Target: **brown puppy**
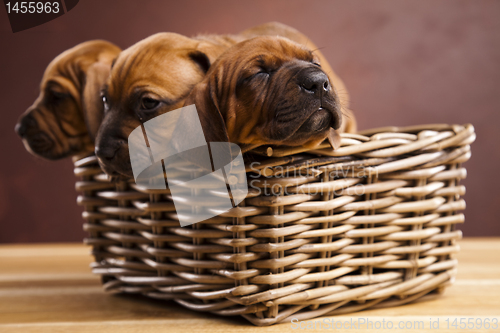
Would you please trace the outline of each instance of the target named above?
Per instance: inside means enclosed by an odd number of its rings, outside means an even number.
[[[54,160],[94,150],[94,139],[103,114],[103,107],[100,90],[109,73],[112,61],[119,54],[120,48],[106,41],[96,40],[82,43],[64,52],[55,58],[48,66],[44,73],[40,87],[40,95],[21,117],[16,127],[16,132],[20,135],[27,150],[35,155]]]
[[[306,36],[297,30],[286,25],[276,22],[270,22],[249,29],[240,34],[247,39],[248,39],[258,36],[278,36],[285,37],[311,50],[321,65],[322,70],[327,74],[334,89],[337,95],[343,111],[349,118],[352,112],[349,109],[349,94],[343,82],[332,69],[324,55],[319,50],[317,46]],[[356,132],[357,128],[356,120],[353,116],[349,121],[344,123],[343,131],[351,133]]]
[[[228,141],[240,144],[261,145],[265,144],[295,146],[315,147],[328,138],[333,147],[339,145],[339,131],[352,130],[354,126],[352,122],[354,118],[342,110],[342,102],[334,87],[313,53],[308,49],[286,38],[265,36],[254,38],[240,43],[227,50],[212,66],[203,81],[195,87],[186,101],[186,105],[195,104],[199,115],[206,139],[208,142]]]
[[[174,33],[158,33],[139,42],[122,52],[113,64],[110,76],[103,91],[103,97],[105,101],[105,115],[96,139],[96,154],[103,169],[109,176],[124,177],[132,177],[132,172],[128,148],[128,135],[136,128],[146,121],[166,112],[182,107],[185,99],[195,85],[203,79],[211,64],[226,49],[237,42],[237,37],[223,36],[207,36],[196,38],[190,38]]]

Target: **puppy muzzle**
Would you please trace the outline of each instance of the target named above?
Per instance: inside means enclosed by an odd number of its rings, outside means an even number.
[[[49,134],[44,132],[39,128],[38,123],[36,119],[31,112],[22,117],[18,124],[16,124],[15,129],[16,133],[22,138],[25,145],[34,153],[41,156],[46,158],[51,159],[55,158],[52,151],[55,146],[54,140],[50,136]]]
[[[297,83],[301,89],[304,95],[304,98],[309,99],[312,104],[319,104],[319,108],[315,112],[311,114],[307,122],[310,123],[310,130],[314,132],[322,131],[331,128],[336,129],[340,128],[342,118],[338,107],[338,103],[336,99],[328,76],[319,67],[309,65],[297,74]]]
[[[31,112],[21,118],[19,122],[16,124],[15,128],[15,132],[22,138],[23,138],[29,133],[34,131],[38,131],[38,125],[36,120],[32,114]]]
[[[95,149],[95,153],[102,168],[108,175],[116,179],[125,179],[133,177],[130,162],[130,158],[128,155],[128,146],[124,140],[103,140]]]

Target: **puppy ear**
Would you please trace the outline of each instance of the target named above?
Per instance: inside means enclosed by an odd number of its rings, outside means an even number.
[[[189,56],[193,61],[197,63],[204,72],[205,73],[207,73],[211,65],[211,61],[210,60],[206,54],[200,51],[194,51],[189,54]]]
[[[223,42],[219,43],[216,43],[204,41],[200,41],[195,50],[190,53],[195,57],[191,58],[198,63],[203,68],[207,71],[212,64],[218,59],[220,55],[226,51],[229,46]]]
[[[229,142],[228,132],[227,134],[226,125],[223,116],[220,111],[214,92],[210,88],[209,83],[205,80],[195,86],[186,100],[185,106],[194,104],[197,110],[201,125],[207,142]]]
[[[96,62],[89,67],[86,73],[85,81],[82,96],[82,105],[83,113],[89,135],[94,142],[98,130],[103,118],[104,112],[104,106],[101,97],[101,89],[107,78],[110,72],[110,65],[98,62]]]

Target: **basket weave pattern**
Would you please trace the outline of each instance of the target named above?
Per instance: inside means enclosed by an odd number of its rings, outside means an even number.
[[[397,306],[443,290],[455,277],[457,262],[453,255],[459,250],[456,241],[462,237],[454,225],[464,222],[464,215],[456,212],[465,209],[465,202],[460,198],[466,191],[459,183],[467,174],[461,164],[470,159],[470,144],[476,139],[472,125],[429,125],[403,128],[390,127],[353,134],[342,134],[342,147],[334,151],[324,145],[309,151],[298,148],[257,148],[246,154],[249,195],[239,206],[217,217],[183,228],[179,226],[168,190],[148,190],[130,182],[110,182],[100,169],[94,156],[75,161],[75,174],[82,179],[76,183],[79,204],[83,206],[84,229],[90,234],[85,242],[93,246],[93,272],[102,276],[104,289],[108,291],[143,294],[153,298],[174,300],[187,308],[224,315],[242,315],[255,325],[266,325],[298,319],[304,320],[320,316],[352,312],[375,307]]]

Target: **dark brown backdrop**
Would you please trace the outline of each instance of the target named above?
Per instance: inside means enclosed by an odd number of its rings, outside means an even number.
[[[406,125],[428,123],[474,123],[478,137],[473,147],[473,159],[466,164],[469,176],[464,182],[467,187],[466,223],[462,228],[466,236],[499,236],[500,183],[497,170],[500,160],[499,142],[500,104],[500,1],[437,1],[433,0],[391,1],[188,1],[86,0],[80,2],[72,11],[53,21],[26,31],[13,34],[9,27],[5,10],[0,8],[0,107],[2,115],[0,122],[0,242],[79,241],[85,235],[81,229],[80,208],[75,203],[74,178],[70,161],[48,162],[33,157],[26,152],[13,130],[17,118],[32,102],[38,94],[38,85],[45,67],[56,55],[80,42],[98,38],[109,40],[124,48],[151,34],[162,31],[170,31],[188,35],[204,32],[233,33],[267,21],[280,21],[301,30],[318,45],[347,85],[361,129],[390,125]]]

